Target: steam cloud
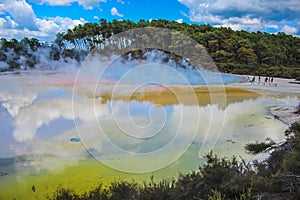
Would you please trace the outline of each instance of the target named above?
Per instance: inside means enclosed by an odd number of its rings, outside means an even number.
[[[113,56],[109,57],[102,57],[98,54],[95,54],[88,57],[82,65],[78,78],[83,80],[92,79],[97,82],[115,82],[120,81],[123,83],[127,83],[140,84],[152,82],[168,85],[206,85],[221,84],[235,82],[241,82],[243,78],[236,76],[222,73],[212,72],[202,69],[197,69],[184,59],[181,59],[179,62],[168,58],[168,55],[162,51],[158,50],[152,50],[144,53],[144,55],[139,59],[133,58],[129,53],[128,58]]]

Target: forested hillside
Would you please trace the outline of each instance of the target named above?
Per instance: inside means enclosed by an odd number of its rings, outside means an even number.
[[[251,33],[244,31],[234,31],[229,28],[215,28],[209,25],[202,25],[179,23],[173,21],[161,20],[153,20],[150,22],[142,20],[136,23],[132,21],[116,21],[108,22],[102,18],[99,23],[87,23],[83,25],[77,25],[73,30],[68,30],[64,33],[58,33],[56,39],[51,46],[40,42],[34,39],[28,39],[26,38],[19,42],[15,40],[8,41],[4,39],[1,40],[0,57],[0,63],[7,62],[9,68],[18,68],[22,66],[33,67],[38,63],[38,59],[32,52],[36,51],[41,48],[48,49],[48,59],[57,60],[69,58],[75,58],[79,61],[83,58],[78,55],[86,55],[92,49],[96,47],[102,49],[112,44],[116,45],[115,41],[107,39],[112,36],[125,31],[136,28],[153,27],[166,28],[172,30],[178,31],[190,37],[205,47],[208,52],[218,67],[220,71],[224,72],[240,74],[248,74],[292,78],[296,78],[300,77],[300,38],[282,33],[272,34],[259,32]],[[119,46],[125,48],[126,44],[123,42],[119,42]],[[23,63],[19,64],[21,56]],[[7,56],[8,51],[10,56]],[[158,42],[164,42],[163,40]]]

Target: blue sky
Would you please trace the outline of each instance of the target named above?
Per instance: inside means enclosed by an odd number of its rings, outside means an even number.
[[[182,11],[188,12],[188,8],[176,1],[166,0],[165,1],[159,0],[134,0],[119,2],[112,0],[105,3],[100,3],[99,8],[95,8],[91,10],[86,10],[76,2],[69,6],[58,6],[54,7],[50,6],[42,5],[34,3],[31,4],[34,10],[36,15],[41,18],[61,16],[62,17],[69,17],[75,19],[83,18],[88,21],[92,21],[99,22],[93,17],[97,16],[99,18],[105,18],[110,21],[114,19],[118,20],[121,19],[137,21],[141,19],[149,20],[150,19],[165,19],[176,20],[184,17],[181,12]],[[123,17],[118,16],[114,16],[111,14],[111,10],[114,6],[119,14],[123,14]],[[171,9],[167,9],[169,5],[172,5]],[[188,17],[186,20],[189,21]]]
[[[236,0],[0,0],[0,37],[20,39],[24,37],[35,37],[44,41],[52,41],[57,32],[62,32],[77,25],[87,22],[98,22],[100,18],[104,18],[110,21],[114,19],[119,20],[128,20],[138,21],[142,19],[146,20],[159,19],[175,20],[179,22],[193,23],[200,24],[207,23],[217,27],[221,26],[230,27],[235,30],[258,31],[274,33],[279,32],[284,32],[288,34],[300,35],[300,0],[250,0],[246,1]]]

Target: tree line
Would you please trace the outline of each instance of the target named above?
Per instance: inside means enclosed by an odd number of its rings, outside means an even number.
[[[17,68],[21,66],[16,61],[20,55],[20,50],[24,49],[24,45],[28,45],[33,52],[37,46],[47,47],[51,47],[50,58],[55,60],[67,57],[76,57],[79,61],[78,55],[74,56],[79,50],[83,56],[95,48],[102,49],[113,46],[117,46],[121,49],[132,45],[132,41],[125,36],[114,40],[114,36],[123,32],[137,28],[153,27],[160,28],[165,28],[170,30],[177,31],[188,36],[203,46],[207,51],[221,72],[240,74],[248,74],[264,76],[269,76],[289,78],[300,78],[300,38],[280,32],[276,34],[271,34],[264,32],[257,32],[235,31],[230,28],[222,27],[218,28],[207,25],[202,25],[182,23],[178,23],[174,21],[160,20],[156,20],[148,21],[142,20],[135,22],[128,20],[119,21],[115,20],[109,22],[104,19],[100,19],[99,23],[86,23],[83,25],[79,25],[62,33],[58,33],[55,40],[52,45],[42,44],[35,39],[31,39],[25,38],[19,42],[15,40],[6,41],[5,39],[1,39],[0,44],[0,61],[7,62],[10,68]],[[160,44],[167,43],[164,39],[169,37],[162,32],[162,38],[140,38],[144,41],[151,39],[152,41]],[[26,54],[26,46],[24,53],[28,58],[29,62],[26,64],[30,67],[34,67],[34,63],[30,62],[35,59]],[[8,51],[16,54],[13,59],[9,60],[6,55]],[[182,44],[174,44],[181,48]],[[189,47],[186,43],[184,47]],[[170,34],[166,31],[165,34]]]
[[[235,31],[226,27],[215,28],[209,25],[201,25],[182,23],[178,23],[174,21],[160,20],[153,20],[150,22],[142,20],[136,23],[131,21],[116,21],[108,22],[104,19],[100,19],[100,23],[87,23],[83,25],[79,25],[74,28],[62,34],[63,43],[65,48],[73,48],[92,49],[95,47],[104,48],[108,41],[107,38],[134,28],[157,27],[178,31],[190,37],[200,44],[204,46],[214,61],[217,65],[219,70],[223,72],[239,74],[249,74],[265,76],[272,76],[290,78],[295,78],[300,77],[300,38],[280,32],[276,34],[271,34],[264,32],[254,32],[250,33],[245,31]],[[165,42],[162,40],[156,40],[159,42]]]

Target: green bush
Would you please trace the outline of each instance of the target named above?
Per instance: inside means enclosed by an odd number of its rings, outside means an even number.
[[[178,178],[170,181],[166,180],[162,180],[158,182],[154,182],[152,177],[150,182],[140,185],[134,182],[120,181],[114,182],[109,186],[105,188],[101,185],[93,190],[82,195],[78,195],[71,190],[59,188],[56,193],[51,199],[62,200],[85,200],[89,199],[110,200],[178,200],[210,199],[212,200],[235,199],[245,200],[248,199],[257,199],[263,197],[263,199],[299,199],[300,195],[300,163],[299,159],[300,145],[300,123],[295,123],[285,132],[287,140],[282,143],[276,144],[272,142],[272,149],[267,145],[260,149],[260,142],[253,145],[259,147],[259,151],[250,151],[259,153],[262,149],[271,151],[270,155],[266,160],[259,162],[247,163],[243,160],[239,161],[234,157],[230,159],[226,158],[221,158],[211,152],[205,157],[207,162],[196,171],[185,174],[180,174]]]

